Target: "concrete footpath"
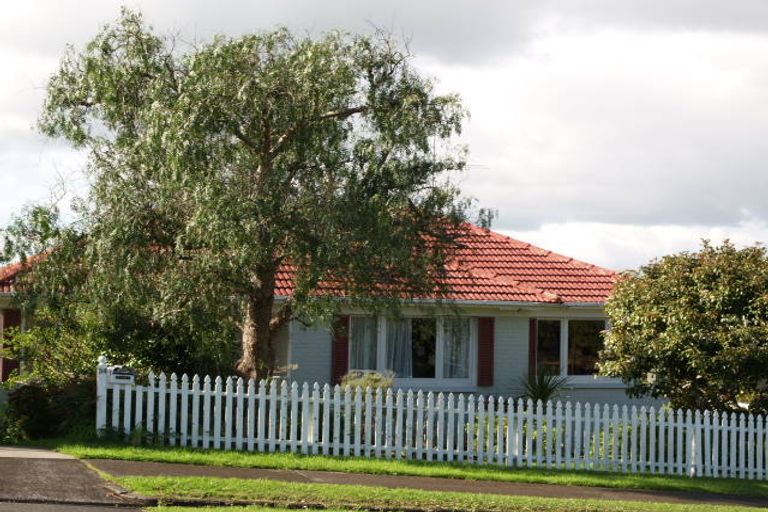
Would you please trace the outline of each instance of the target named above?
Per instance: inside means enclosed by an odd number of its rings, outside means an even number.
[[[93,512],[119,509],[125,511],[140,511],[139,503],[122,495],[123,490],[103,480],[97,474],[77,459],[48,450],[7,447],[0,446],[0,512],[12,511],[27,512],[39,511],[44,512],[50,511],[71,512],[82,510]]]
[[[87,460],[86,462],[107,473],[118,476],[189,476],[272,480],[290,482],[357,485],[415,489],[444,492],[462,492],[561,498],[592,499],[697,504],[740,505],[747,506],[768,507],[768,499],[720,495],[716,494],[663,491],[627,490],[596,487],[568,486],[466,480],[426,477],[376,475],[333,472],[242,468],[112,460]]]

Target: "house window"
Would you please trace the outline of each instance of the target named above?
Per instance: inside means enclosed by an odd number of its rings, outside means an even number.
[[[465,379],[469,378],[469,370],[471,353],[470,349],[471,341],[471,330],[470,321],[467,319],[452,318],[443,320],[443,377],[448,378]]]
[[[411,336],[412,368],[411,377],[416,378],[435,378],[437,340],[436,323],[436,319],[420,318],[411,319]]]
[[[393,372],[402,383],[411,379],[426,380],[449,380],[455,383],[469,384],[473,374],[474,355],[476,344],[476,328],[473,321],[467,318],[441,317],[436,318],[416,317],[388,318],[352,317],[350,341],[350,370],[375,370],[383,372]]]
[[[398,376],[402,378],[407,378],[412,377],[413,371],[413,359],[412,340],[411,323],[410,319],[391,319],[386,321],[385,339],[386,347],[386,359],[382,370],[394,372]]]
[[[537,340],[536,353],[537,369],[565,376],[594,376],[597,372],[597,364],[600,351],[603,345],[602,332],[607,327],[604,320],[584,319],[564,319],[550,320],[537,320]]]
[[[537,367],[539,371],[556,374],[560,374],[560,349],[561,327],[559,320],[538,320],[537,361]]]
[[[605,329],[605,322],[596,320],[568,320],[568,375],[593,375],[597,373],[597,365],[599,353],[603,345],[601,332]]]
[[[350,355],[349,362],[350,368],[358,370],[375,370],[377,367],[377,323],[374,317],[352,317],[351,322],[350,345]]]

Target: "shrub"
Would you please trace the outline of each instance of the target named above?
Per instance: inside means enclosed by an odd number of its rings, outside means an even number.
[[[62,436],[74,430],[82,430],[85,423],[93,430],[92,423],[95,416],[95,379],[89,379],[74,379],[65,383],[53,383],[41,381],[34,381],[20,385],[10,390],[0,427],[0,439],[4,442],[20,442]]]
[[[369,387],[373,389],[381,389],[385,390],[391,388],[394,383],[394,374],[390,372],[381,373],[373,371],[366,371],[354,370],[349,372],[342,378],[341,383],[342,387],[349,386],[353,388],[359,387],[365,389]]]
[[[683,252],[652,261],[635,272],[625,273],[618,281],[606,305],[606,311],[613,327],[606,332],[599,365],[601,374],[622,379],[629,395],[668,398],[673,408],[744,412],[764,414],[768,411],[768,389],[765,370],[768,364],[768,249],[760,245],[739,249],[729,241],[717,246],[705,241],[699,252]]]

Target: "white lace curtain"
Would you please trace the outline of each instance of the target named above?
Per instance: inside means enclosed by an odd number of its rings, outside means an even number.
[[[412,377],[412,349],[411,324],[409,319],[388,319],[386,323],[387,324],[386,343],[386,369],[394,372],[400,378],[408,378]]]
[[[443,337],[444,341],[443,354],[443,378],[469,378],[470,338],[470,328],[468,319],[452,318],[446,318],[443,322]]]
[[[443,323],[443,378],[451,378],[460,379],[469,377],[470,343],[470,320],[462,318],[444,318]],[[388,371],[392,371],[400,378],[411,378],[413,374],[412,364],[413,360],[411,322],[408,318],[394,319],[389,318],[386,323],[385,367]],[[350,350],[349,368],[357,370],[377,370],[377,345],[378,325],[376,317],[353,317],[351,323]]]
[[[356,370],[376,370],[377,366],[377,323],[375,318],[371,317],[352,317],[351,325],[350,348],[350,355],[349,368]]]

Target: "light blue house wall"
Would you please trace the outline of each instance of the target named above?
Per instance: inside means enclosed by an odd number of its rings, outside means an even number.
[[[494,386],[490,388],[477,388],[478,392],[485,394],[492,394],[496,396],[517,396],[519,392],[519,380],[528,372],[528,318],[517,316],[501,316],[495,319],[494,373]]]
[[[513,314],[501,314],[495,318],[494,384],[491,388],[472,386],[461,391],[470,393],[509,397],[516,397],[521,394],[520,381],[528,373],[529,329],[529,316],[519,313]],[[332,376],[332,339],[329,326],[307,327],[295,321],[290,324],[284,336],[279,337],[278,354],[282,354],[284,364],[279,363],[287,368],[285,375],[290,380],[301,382],[317,382],[321,384],[330,383]],[[571,384],[562,392],[560,399],[573,401],[639,405],[660,405],[659,401],[651,399],[630,399],[624,391],[625,387],[619,382],[603,379],[595,379],[593,383]]]

